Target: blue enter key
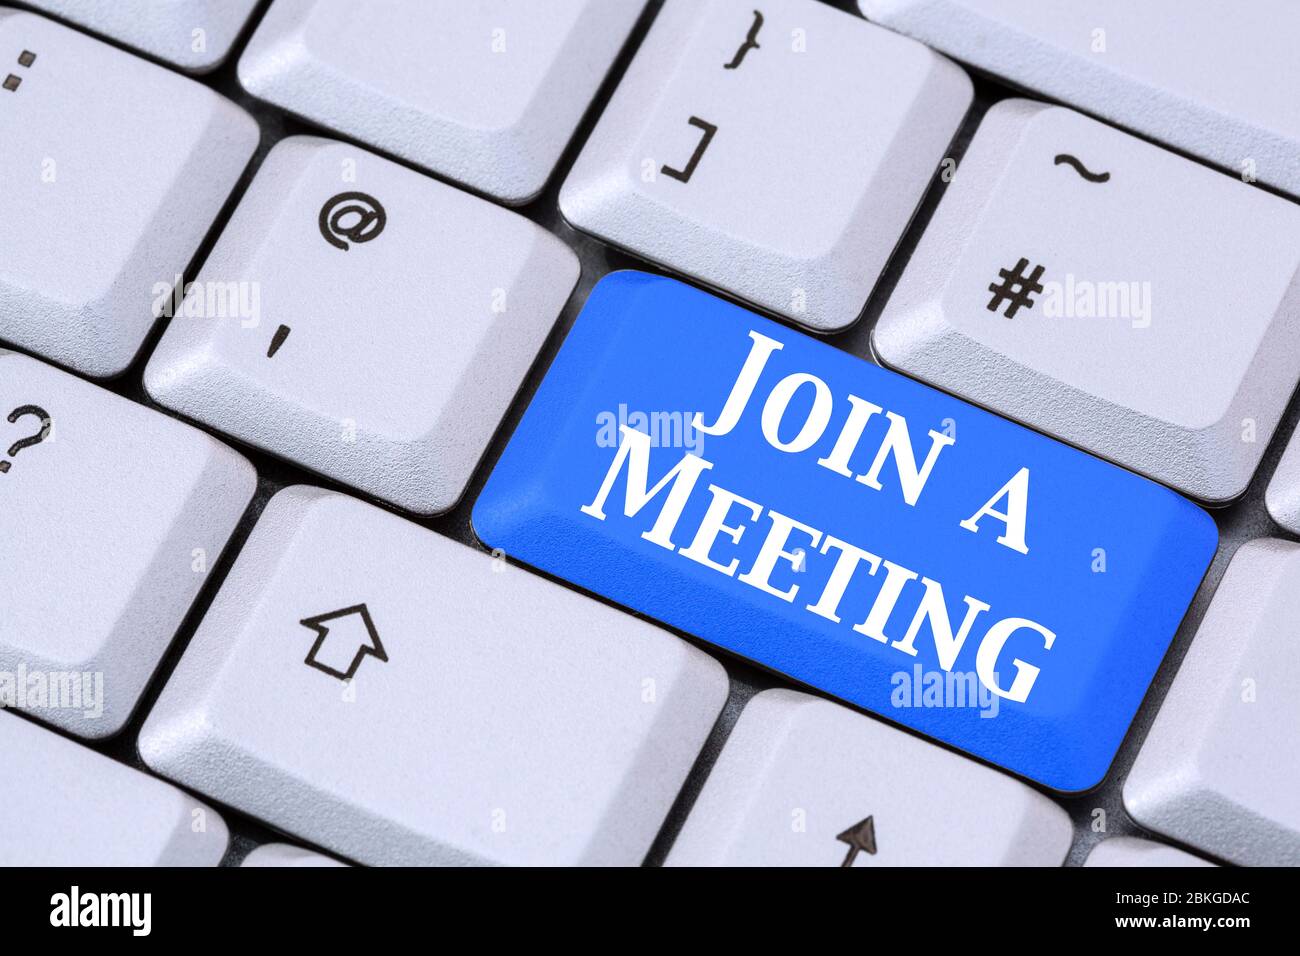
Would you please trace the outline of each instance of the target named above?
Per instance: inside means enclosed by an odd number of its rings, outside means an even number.
[[[594,290],[474,506],[473,525],[481,540],[507,555],[819,690],[1059,791],[1086,790],[1101,782],[1216,550],[1217,527],[1204,511],[1165,487],[674,280],[625,271],[606,277]]]

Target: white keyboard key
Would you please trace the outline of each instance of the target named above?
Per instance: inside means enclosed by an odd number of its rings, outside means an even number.
[[[20,708],[42,720],[84,737],[103,738],[121,729],[254,493],[257,475],[247,461],[203,432],[26,356],[0,350],[0,651],[0,705]]]
[[[817,331],[840,330],[855,321],[942,159],[972,99],[971,82],[958,67],[920,45],[813,0],[770,0],[757,6],[747,0],[667,0],[562,188],[559,207],[570,224]]]
[[[1220,503],[1245,490],[1300,374],[1300,207],[1062,107],[1008,99],[989,110],[874,330],[873,348],[884,363],[1205,500]]]
[[[1244,545],[1235,553],[1124,785],[1124,803],[1131,816],[1144,827],[1239,865],[1300,866],[1300,754],[1294,738],[1300,722],[1300,658],[1295,637],[1300,619],[1300,543],[1263,538]]]
[[[346,867],[346,864],[327,856],[306,849],[283,843],[273,843],[259,846],[247,855],[239,866],[243,868],[326,868]]]
[[[858,0],[865,16],[990,73],[1117,123],[1295,195],[1300,195],[1300,63],[1294,41],[1300,34],[1300,6],[1291,0],[1252,0],[1244,5],[1226,0],[1090,0],[1086,3],[1036,0]]]
[[[784,689],[761,692],[746,705],[666,861],[673,866],[918,866],[1061,865],[1072,842],[1072,825],[1065,811],[1042,794],[999,772],[829,701]]]
[[[274,496],[140,733],[139,752],[156,771],[324,849],[366,864],[640,864],[720,711],[729,685],[720,664],[688,644],[642,621],[349,497],[299,485]]]
[[[347,0],[277,0],[259,25],[238,65],[240,83],[253,95],[314,122],[510,203],[525,203],[540,193],[643,8],[645,0],[549,0],[545,3],[522,3],[511,0],[388,0],[360,4]]]
[[[29,5],[163,60],[191,73],[205,73],[214,69],[227,57],[239,33],[257,4],[257,0],[117,0],[107,3],[102,0],[28,0]]]
[[[0,787],[0,866],[74,866],[78,867],[137,866],[215,866],[220,862],[228,842],[228,830],[218,813],[173,786],[102,755],[20,717],[0,712],[0,758],[3,762]]]
[[[1300,427],[1290,437],[1282,456],[1266,487],[1265,502],[1269,514],[1277,524],[1292,534],[1300,535]]]
[[[1214,864],[1174,847],[1139,838],[1127,837],[1113,837],[1105,840],[1095,846],[1084,863],[1084,867],[1131,867],[1135,868],[1170,867],[1213,867]]]
[[[579,277],[578,258],[561,241],[523,217],[355,147],[314,137],[292,137],[272,149],[145,369],[145,386],[157,402],[243,440],[409,510],[428,515],[454,506]],[[241,309],[213,309],[210,290],[239,289]]]
[[[193,81],[34,14],[0,9],[0,169],[4,170],[3,228],[0,232],[0,338],[95,377],[122,373],[138,352],[172,283],[184,271],[251,157],[259,137],[257,125],[243,110]]]

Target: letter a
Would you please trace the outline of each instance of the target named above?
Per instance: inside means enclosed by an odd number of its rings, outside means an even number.
[[[1025,466],[1014,476],[975,514],[960,523],[961,527],[972,532],[979,532],[978,521],[987,515],[1005,522],[1006,530],[996,541],[1023,554],[1029,553],[1025,542],[1029,477],[1029,469]],[[1007,500],[1006,512],[995,510],[993,506],[1005,496]]]

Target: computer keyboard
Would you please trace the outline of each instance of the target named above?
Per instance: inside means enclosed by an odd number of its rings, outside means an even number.
[[[143,385],[156,403],[414,513],[435,515],[456,505],[490,439],[579,279],[579,260],[567,245],[534,223],[506,209],[353,146],[316,137],[292,136],[277,143],[262,164],[146,366]],[[241,306],[222,322],[223,293],[237,287]]]
[[[121,374],[136,357],[158,314],[152,303],[182,275],[252,156],[258,141],[258,126],[246,112],[201,84],[34,14],[4,8],[0,10],[0,68],[16,81],[4,90],[5,195],[6,219],[25,225],[6,242],[0,268],[0,339],[94,378]]]
[[[0,824],[0,866],[215,866],[221,861],[230,837],[221,815],[173,785],[132,768],[13,714],[0,713],[0,751],[4,756],[4,812]]]
[[[112,0],[32,0],[27,6],[94,32],[188,73],[203,74],[211,72],[230,55],[242,30],[258,5],[258,0]]]
[[[0,864],[302,866],[417,864],[1205,866],[1300,863],[1299,674],[1290,640],[1300,498],[1297,428],[1300,126],[1297,8],[1280,1],[1071,5],[1023,0],[483,0],[12,1],[0,10],[0,698]]]
[[[793,690],[774,688],[757,694],[745,707],[666,861],[668,866],[1056,866],[1071,844],[1072,829],[1068,814],[1049,798],[997,772],[832,703]],[[835,840],[822,838],[836,829]]]
[[[599,595],[1060,791],[1084,791],[1100,781],[1216,548],[1217,532],[1208,514],[1165,488],[673,280],[622,271],[598,283],[472,509],[473,530],[485,544]],[[919,683],[962,684],[964,699],[914,707],[898,686],[916,668]],[[606,439],[592,425],[625,404],[628,421]],[[643,430],[633,414],[654,415]]]
[[[0,539],[4,544],[2,625],[0,629],[0,671],[11,676],[10,691],[16,696],[25,676],[64,674],[76,698],[68,706],[44,709],[33,693],[32,708],[46,721],[82,738],[102,738],[121,731],[253,496],[258,478],[248,460],[210,435],[24,354],[0,350],[0,406],[21,413],[0,421],[0,443],[6,447]]]
[[[1293,433],[1285,445],[1285,450],[1267,485],[1264,498],[1269,517],[1280,527],[1293,535],[1300,535],[1300,437]]]
[[[1177,488],[1197,500],[1223,502],[1238,498],[1249,483],[1300,375],[1300,206],[1059,106],[1009,98],[989,109],[875,328],[872,343],[881,362]]]
[[[642,9],[641,0],[563,0],[547,3],[463,3],[452,0],[388,3],[342,3],[331,0],[288,0],[271,6],[238,63],[240,85],[257,98],[510,204],[527,203],[542,191]]]
[[[343,867],[347,865],[335,859],[294,845],[281,843],[267,843],[259,846],[244,857],[239,866],[246,868],[265,868],[269,869],[292,868],[330,868]]]
[[[1294,727],[1294,703],[1288,691],[1300,677],[1291,624],[1300,608],[1300,544],[1275,538],[1262,538],[1243,545],[1236,553],[1124,785],[1125,803],[1133,817],[1150,830],[1207,850],[1234,863],[1300,867],[1300,840],[1292,823],[1299,783],[1291,747],[1276,730],[1277,724]]]
[[[1171,846],[1135,837],[1113,837],[1096,844],[1082,866],[1096,868],[1150,868],[1154,867],[1195,868],[1211,867],[1215,864]]]
[[[863,15],[1010,83],[1118,124],[1181,152],[1189,153],[1246,179],[1266,183],[1293,196],[1300,196],[1300,102],[1293,93],[1300,85],[1300,63],[1290,49],[1300,30],[1300,7],[1288,0],[1252,0],[1244,4],[1215,0],[1144,0],[1140,4],[1122,0],[903,0],[857,0]]]
[[[658,628],[343,494],[297,485],[273,497],[140,732],[139,753],[149,768],[221,802],[360,863],[380,865],[635,865],[641,862],[727,698],[727,675],[717,660]]]
[[[755,11],[726,0],[670,2],[664,5],[561,187],[558,206],[569,223],[606,241],[819,332],[838,331],[855,322],[972,101],[971,81],[961,69],[923,46],[823,5],[776,3]]]

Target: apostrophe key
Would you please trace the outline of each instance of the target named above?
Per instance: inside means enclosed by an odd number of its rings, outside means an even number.
[[[285,140],[272,149],[147,365],[144,385],[158,403],[411,511],[436,514],[454,505],[579,276],[578,259],[562,241],[516,213],[353,146],[304,135]],[[212,295],[230,287],[241,291],[240,308],[230,308]]]

